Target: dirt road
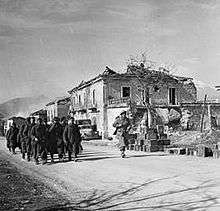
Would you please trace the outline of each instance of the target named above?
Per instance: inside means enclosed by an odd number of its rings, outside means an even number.
[[[220,159],[216,160],[211,158],[200,158],[188,156],[171,156],[160,153],[127,152],[128,157],[124,159],[120,158],[118,150],[112,148],[84,145],[84,152],[80,157],[78,162],[70,162],[50,164],[43,166],[37,166],[22,160],[19,153],[14,156],[8,153],[4,145],[4,141],[0,142],[0,154],[13,165],[17,167],[18,171],[38,179],[52,189],[62,196],[63,200],[67,200],[69,204],[61,208],[59,204],[57,210],[156,210],[220,210]]]

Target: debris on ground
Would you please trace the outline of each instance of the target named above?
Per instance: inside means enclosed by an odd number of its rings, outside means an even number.
[[[220,131],[216,130],[217,131],[214,130],[210,131],[209,131],[201,133],[202,132],[196,131],[177,131],[170,134],[171,145],[177,147],[192,147],[201,144],[203,144],[207,146],[212,146],[220,142]]]

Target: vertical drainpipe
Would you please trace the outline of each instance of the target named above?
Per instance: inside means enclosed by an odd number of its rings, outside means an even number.
[[[148,128],[151,128],[152,122],[152,118],[151,113],[149,108],[147,108],[147,114],[148,126],[147,124]],[[152,97],[151,88],[149,88],[149,95],[148,93],[149,101],[149,105],[152,105],[152,101],[151,103]]]
[[[104,139],[108,138],[108,123],[107,108],[107,85],[105,81],[103,81],[103,125],[102,138]]]
[[[212,130],[211,123],[211,106],[209,103],[207,107],[208,109],[208,129],[211,130]]]

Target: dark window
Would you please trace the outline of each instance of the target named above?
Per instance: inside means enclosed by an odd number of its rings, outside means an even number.
[[[174,88],[169,88],[169,104],[174,105],[176,105],[176,89]]]
[[[130,97],[130,87],[122,87],[122,97],[125,98]]]
[[[83,103],[85,106],[86,102],[86,93],[84,93]]]
[[[95,91],[96,90],[93,90],[92,101],[93,105],[95,105],[96,100]]]
[[[79,104],[81,104],[81,95],[79,95],[78,98]]]

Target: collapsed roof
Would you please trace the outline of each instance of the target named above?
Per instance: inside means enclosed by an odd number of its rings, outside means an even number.
[[[81,81],[79,85],[67,92],[70,94],[74,93],[73,92],[88,86],[93,83],[110,77],[113,78],[126,78],[134,77],[145,80],[150,78],[154,84],[157,81],[162,79],[165,80],[171,79],[176,81],[177,82],[183,82],[188,81],[192,82],[193,79],[188,77],[184,77],[172,75],[169,72],[169,71],[163,68],[159,68],[159,70],[151,69],[152,68],[147,68],[142,64],[138,66],[136,65],[128,65],[127,69],[125,73],[118,73],[114,71],[107,66],[106,67],[105,71],[97,76],[87,81]]]

